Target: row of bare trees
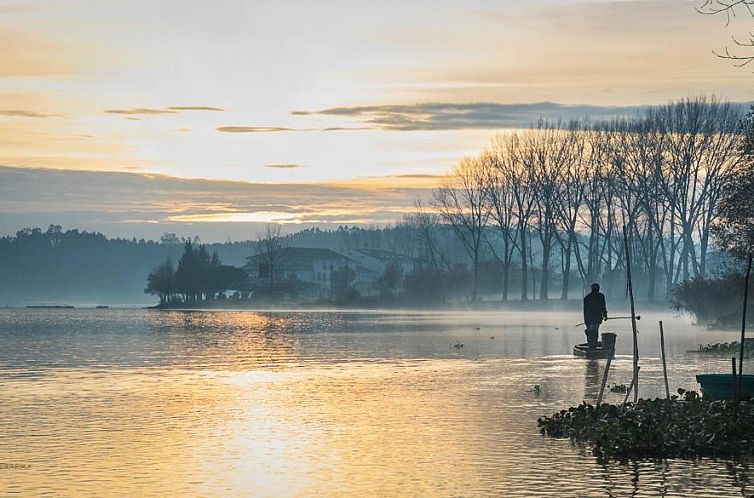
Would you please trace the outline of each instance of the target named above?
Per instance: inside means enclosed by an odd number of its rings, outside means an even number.
[[[567,299],[575,275],[584,287],[593,281],[608,280],[621,273],[624,264],[621,234],[624,226],[629,232],[637,268],[646,281],[647,300],[652,301],[679,282],[695,276],[704,277],[708,270],[711,227],[715,219],[715,206],[740,161],[740,107],[710,97],[683,100],[648,109],[639,115],[603,122],[541,122],[532,129],[501,134],[479,156],[466,158],[446,176],[428,205],[419,204],[411,220],[434,265],[447,265],[437,244],[439,230],[450,227],[468,256],[474,279],[472,300],[477,299],[477,283],[481,257],[491,254],[503,269],[502,298],[507,299],[511,271],[520,272],[521,299],[551,299],[553,275],[560,275],[560,298]]]

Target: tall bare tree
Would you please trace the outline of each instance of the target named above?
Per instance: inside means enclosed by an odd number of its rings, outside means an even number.
[[[561,270],[562,274],[561,291],[561,300],[567,300],[569,295],[571,270],[573,265],[572,258],[575,252],[578,253],[578,240],[580,235],[577,231],[579,216],[584,204],[584,199],[590,173],[588,166],[585,135],[581,125],[574,125],[569,132],[571,136],[571,146],[568,159],[563,170],[557,191],[555,208],[558,227],[558,238],[561,248]]]
[[[441,246],[442,218],[437,214],[428,209],[421,200],[417,200],[414,205],[414,211],[404,218],[403,223],[411,227],[413,230],[421,248],[420,255],[425,257],[431,262],[432,266],[435,270],[445,270],[449,268],[448,260]]]
[[[494,145],[483,153],[481,159],[485,164],[485,170],[488,176],[486,180],[487,198],[489,205],[490,216],[497,228],[500,246],[496,247],[497,241],[490,241],[491,237],[487,238],[490,251],[501,265],[503,273],[502,290],[501,300],[508,301],[508,296],[513,255],[517,247],[518,231],[518,226],[515,220],[515,201],[513,190],[512,180],[506,173],[507,168],[506,164],[511,158],[504,156],[512,151],[501,145],[506,139],[505,135],[497,138]]]
[[[261,262],[269,273],[269,284],[274,286],[275,280],[275,272],[279,270],[279,265],[284,255],[287,245],[285,239],[282,235],[282,227],[278,224],[267,224],[257,237],[257,249],[260,256]]]
[[[443,218],[453,229],[470,259],[472,267],[473,281],[471,301],[476,301],[478,293],[478,276],[483,237],[488,224],[490,214],[487,200],[486,175],[484,171],[484,165],[479,159],[466,157],[442,181],[441,186],[435,190],[434,204]]]

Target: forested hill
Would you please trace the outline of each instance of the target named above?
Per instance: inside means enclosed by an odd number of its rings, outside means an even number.
[[[19,231],[14,235],[0,238],[0,306],[43,304],[95,305],[100,304],[154,304],[154,297],[143,294],[148,272],[167,257],[177,262],[183,250],[183,241],[170,234],[163,236],[161,241],[109,238],[101,234],[77,230],[63,230],[60,226],[52,225],[48,229],[28,228]],[[293,246],[330,248],[336,250],[363,247],[379,249],[399,248],[412,240],[399,227],[377,228],[340,227],[332,230],[308,229],[286,236],[286,244]],[[224,265],[243,266],[247,257],[256,253],[256,241],[244,241],[207,244],[208,251],[217,253]]]
[[[139,304],[152,303],[155,299],[143,293],[146,275],[158,263],[170,257],[175,261],[180,257],[182,247],[180,239],[169,237],[161,242],[132,239],[109,239],[102,234],[76,230],[63,231],[60,226],[51,226],[46,231],[38,228],[21,230],[14,236],[0,238],[0,305],[57,304]],[[245,262],[245,257],[253,253],[255,245],[252,241],[210,245],[226,264],[240,265]]]

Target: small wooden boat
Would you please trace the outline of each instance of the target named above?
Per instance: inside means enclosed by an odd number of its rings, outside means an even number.
[[[716,400],[734,399],[737,376],[735,377],[731,374],[701,374],[696,376],[696,380],[700,385],[702,393],[705,399]],[[740,397],[745,398],[754,396],[754,375],[744,374],[741,379],[741,390]]]
[[[575,345],[573,351],[573,356],[589,359],[606,359],[611,357],[614,353],[616,334],[607,332],[602,334],[602,341],[597,342],[597,347],[593,349],[589,349],[588,343],[584,343]]]

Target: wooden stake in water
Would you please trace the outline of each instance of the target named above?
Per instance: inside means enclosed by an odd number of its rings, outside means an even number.
[[[668,378],[667,371],[666,360],[666,356],[664,342],[664,335],[663,322],[659,320],[660,337],[660,341],[662,361],[664,379],[666,395],[666,399],[670,399],[670,395]]]
[[[603,376],[599,393],[596,404],[596,411],[601,404],[603,398],[604,392],[606,385],[612,360],[614,355],[614,348],[607,360],[605,370]]]
[[[748,261],[745,280],[743,306],[743,312],[741,330],[741,334],[739,358],[739,363],[737,383],[736,387],[737,395],[737,401],[741,393],[741,387],[743,367],[744,347],[747,312],[748,290],[752,264],[752,256],[751,252],[748,256]]]
[[[634,390],[634,402],[638,402],[639,369],[638,360],[639,356],[638,349],[638,333],[636,323],[636,318],[634,298],[632,282],[631,269],[630,253],[628,241],[627,229],[624,225],[623,230],[623,235],[626,260],[627,282],[630,301],[630,306],[632,327],[633,339],[633,378],[632,383]]]
[[[734,400],[738,400],[738,386],[736,370],[736,357],[734,356],[735,357],[731,357],[732,369],[732,378],[735,382],[734,387]]]
[[[629,386],[624,399],[623,404],[625,405],[627,402],[629,397],[632,392],[633,391],[635,378],[633,378]],[[640,370],[640,367],[637,368]]]

